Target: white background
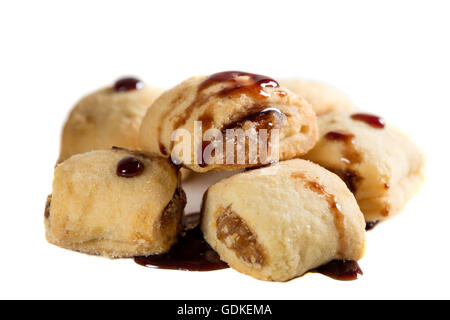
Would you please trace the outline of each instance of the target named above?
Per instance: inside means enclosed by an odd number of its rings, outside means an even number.
[[[2,1],[0,5],[0,65],[1,151],[0,298],[231,298],[274,299],[325,298],[450,298],[449,245],[450,226],[448,156],[450,122],[449,83],[450,68],[449,57],[450,9],[445,1],[294,1],[190,1]],[[399,217],[369,233],[367,253],[360,263],[365,273],[361,279],[351,282],[339,282],[317,274],[310,274],[287,283],[261,282],[231,270],[204,273],[194,273],[147,269],[136,265],[130,260],[115,261],[74,253],[47,244],[44,238],[43,211],[46,197],[51,191],[53,167],[58,154],[60,130],[69,110],[81,96],[124,75],[137,75],[150,84],[169,87],[192,75],[229,70],[244,70],[276,77],[302,77],[326,81],[348,93],[360,108],[379,114],[411,135],[427,153],[428,178],[422,192],[413,200]]]

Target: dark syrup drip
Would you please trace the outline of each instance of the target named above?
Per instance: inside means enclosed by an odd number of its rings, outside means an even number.
[[[210,99],[214,97],[234,97],[243,94],[251,97],[257,101],[262,101],[271,95],[264,90],[267,88],[280,88],[277,81],[269,77],[261,75],[238,71],[227,71],[211,75],[202,82],[200,84],[193,102],[187,107],[182,115],[178,116],[174,123],[174,129],[177,129],[184,125],[195,110],[199,108]],[[225,87],[217,92],[209,92],[205,93],[204,91],[213,86],[220,83],[226,83]],[[205,118],[200,120],[205,122],[206,130],[212,126],[213,118],[209,115],[205,115]],[[162,127],[158,128],[158,137],[160,144],[160,152],[164,155],[168,154],[166,148],[161,148],[161,135]],[[283,98],[287,93],[279,89],[273,91],[274,93]],[[166,117],[170,115],[170,110],[163,115]],[[173,146],[172,141],[170,150]]]
[[[146,257],[134,257],[135,262],[140,265],[153,268],[170,269],[192,271],[210,271],[228,268],[227,264],[221,261],[218,255],[208,244],[204,239],[201,231],[199,225],[201,217],[201,213],[187,214],[183,217],[184,233],[175,245],[173,245],[169,252],[165,254]]]
[[[161,143],[159,143],[159,147],[160,151],[163,156],[167,156],[168,154],[168,152],[165,146]]]
[[[341,131],[330,131],[325,134],[323,138],[333,141],[340,142],[345,144],[345,148],[342,155],[341,160],[347,167],[351,167],[355,164],[359,164],[362,160],[362,156],[355,147],[354,142],[354,134],[345,131]],[[357,190],[357,184],[362,178],[358,175],[356,171],[349,168],[341,169],[327,168],[331,171],[338,175],[345,183],[350,191],[354,194]]]
[[[216,84],[226,82],[230,84],[216,94],[220,96],[226,96],[232,94],[240,94],[244,93],[255,98],[262,97],[266,97],[269,95],[263,90],[267,87],[276,88],[280,87],[277,81],[269,77],[261,75],[238,71],[227,71],[214,74],[210,76],[200,84],[199,91],[202,91]]]
[[[175,123],[174,128],[176,129],[184,125],[194,110],[198,108],[212,97],[218,96],[222,97],[227,96],[236,96],[241,94],[245,94],[259,101],[267,98],[270,94],[264,91],[265,88],[278,88],[279,86],[277,81],[269,77],[261,75],[237,71],[227,71],[213,74],[204,80],[199,86],[196,97],[189,107],[185,111],[183,115],[179,117]],[[204,91],[214,85],[219,84],[220,83],[224,83],[228,84],[224,88],[217,92],[204,94]],[[281,96],[285,96],[287,94],[283,91],[279,90],[275,92]]]
[[[118,165],[117,166],[116,174],[121,177],[130,178],[135,177],[141,174],[144,170],[144,164],[139,160],[133,157],[126,157],[119,161]]]
[[[278,109],[273,107],[269,107],[257,105],[249,109],[248,114],[231,122],[227,124],[222,128],[222,132],[226,134],[226,130],[231,129],[242,128],[247,121],[251,122],[255,124],[254,128],[257,130],[264,129],[269,130],[275,128],[280,127],[282,121],[286,118],[285,114]]]
[[[341,142],[345,143],[346,147],[343,153],[343,157],[341,159],[343,162],[349,165],[359,163],[362,161],[362,156],[355,147],[354,142],[354,134],[343,131],[331,131],[326,133],[324,137],[325,138],[332,141]]]
[[[376,221],[372,221],[366,222],[366,225],[365,230],[368,231],[369,231],[375,228],[380,222],[379,220],[374,220]]]
[[[166,254],[143,257],[135,257],[134,260],[139,265],[152,268],[192,271],[211,271],[225,269],[230,267],[225,262],[221,261],[218,255],[206,242],[199,226],[201,218],[201,213],[194,213],[183,216],[183,223],[184,231],[182,236],[176,244]],[[362,272],[357,262],[348,260],[334,260],[312,271],[323,274],[334,279],[341,280],[355,280]],[[207,196],[205,192],[204,198]]]
[[[361,177],[357,175],[355,171],[349,169],[345,170],[339,169],[329,169],[331,168],[327,169],[330,170],[341,178],[347,186],[348,189],[353,193],[357,192],[357,187],[356,187],[358,183],[362,178]]]
[[[356,280],[358,277],[358,275],[364,275],[360,267],[356,261],[350,260],[333,260],[326,264],[321,266],[311,272],[317,272],[334,279],[343,281]]]
[[[127,78],[123,78],[116,81],[114,85],[114,90],[118,92],[121,92],[135,90],[141,89],[144,85],[144,83],[140,80],[136,78],[129,77]]]
[[[375,128],[379,129],[383,129],[385,126],[385,120],[382,118],[378,116],[369,114],[360,113],[356,113],[351,116],[352,119],[355,120],[364,122],[369,125]]]
[[[342,131],[329,131],[329,132],[325,134],[325,138],[329,140],[338,141],[342,141],[348,143],[354,138],[354,135],[353,134]]]

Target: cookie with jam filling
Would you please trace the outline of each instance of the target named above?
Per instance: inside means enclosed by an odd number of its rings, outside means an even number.
[[[281,87],[274,79],[265,76],[244,72],[230,71],[204,76],[192,77],[162,94],[150,107],[142,123],[139,140],[141,149],[156,155],[174,158],[185,167],[197,172],[205,172],[213,170],[235,170],[257,166],[279,160],[287,160],[304,154],[312,148],[317,140],[317,126],[314,112],[309,104],[302,98]],[[252,153],[251,140],[258,149],[261,144],[267,145],[266,152]],[[188,137],[173,136],[178,130],[183,128]],[[201,124],[201,132],[205,134],[198,140],[194,134]],[[278,131],[276,138],[274,128]]]
[[[398,213],[412,196],[417,192],[423,181],[424,156],[418,147],[405,135],[385,122],[383,118],[371,114],[344,112],[336,112],[318,117],[320,142],[304,157],[318,164],[333,172],[343,179],[349,188],[354,194],[370,228],[377,221],[382,221],[390,218]]]
[[[232,268],[261,280],[284,281],[300,276],[310,270],[335,260],[358,260],[363,256],[365,244],[365,225],[364,218],[353,195],[340,178],[327,170],[309,161],[297,159],[280,162],[270,166],[241,173],[221,181],[209,188],[204,200],[202,229],[206,240],[218,253],[221,259],[229,264]]]

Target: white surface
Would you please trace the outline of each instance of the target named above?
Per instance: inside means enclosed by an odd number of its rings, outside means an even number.
[[[450,229],[448,155],[450,120],[449,86],[450,64],[448,1],[309,1],[306,5],[296,1],[230,1],[75,1],[4,1],[0,3],[0,100],[2,120],[1,192],[2,208],[0,226],[0,298],[256,298],[294,299],[303,298],[449,298],[450,274],[447,269],[450,262],[448,251]],[[324,80],[347,92],[360,108],[382,115],[415,138],[428,155],[428,178],[424,188],[399,217],[369,233],[366,257],[360,262],[365,274],[361,279],[353,282],[338,282],[317,274],[311,274],[287,283],[271,283],[258,281],[231,270],[203,273],[193,273],[147,269],[136,265],[130,260],[115,261],[74,253],[47,244],[44,238],[43,213],[46,196],[50,193],[53,168],[58,153],[60,129],[71,106],[84,94],[108,83],[123,75],[136,75],[154,85],[171,86],[192,75],[230,69],[246,70],[276,77],[302,77]]]

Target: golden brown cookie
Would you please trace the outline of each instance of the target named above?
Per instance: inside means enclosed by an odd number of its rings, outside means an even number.
[[[403,134],[391,126],[385,124],[383,119],[376,116],[362,113],[335,112],[318,117],[320,138],[318,144],[304,157],[332,171],[341,177],[355,196],[367,222],[387,219],[398,213],[408,200],[416,193],[423,181],[424,158],[422,152]]]
[[[317,138],[317,127],[314,113],[310,105],[302,98],[279,86],[275,80],[261,75],[233,71],[219,73],[208,76],[198,76],[189,79],[161,95],[149,109],[143,121],[140,132],[140,147],[147,152],[167,157],[172,156],[184,166],[196,172],[204,172],[212,170],[235,170],[247,167],[256,166],[276,160],[286,160],[302,155],[312,148]],[[248,138],[240,147],[238,143],[239,139],[229,138],[225,135],[230,132],[251,132],[262,133],[256,138],[261,140],[263,129],[267,134],[267,159],[259,153],[257,158],[251,157],[249,144],[252,138]],[[223,136],[212,144],[210,137],[200,136],[200,142],[194,139],[197,122],[201,122],[201,132],[206,133],[208,129]],[[190,140],[172,138],[177,129],[184,129],[183,132],[190,136]],[[222,143],[222,153],[212,150],[218,143]],[[242,160],[238,155],[238,148],[245,151]],[[275,149],[275,141],[279,142],[278,152],[271,153]],[[279,140],[272,134],[278,131]],[[180,152],[182,146],[186,147]],[[276,153],[276,157],[270,157]],[[230,147],[226,145],[231,142]]]
[[[270,166],[241,173],[221,181],[209,188],[204,200],[202,229],[206,240],[232,268],[261,280],[285,281],[301,275],[310,270],[336,259],[343,260],[359,260],[363,255],[365,244],[365,225],[363,216],[352,194],[337,176],[317,165],[305,160],[296,159],[282,162]]]
[[[335,111],[349,111],[354,109],[353,104],[347,96],[347,95],[331,86],[321,82],[296,79],[291,79],[279,82],[284,86],[296,94],[305,98],[312,106],[316,114],[319,115]]]
[[[127,257],[165,253],[175,241],[180,230],[181,218],[186,201],[184,193],[179,185],[178,170],[165,158],[150,158],[143,154],[120,149],[112,150],[102,150],[76,155],[58,165],[55,169],[52,194],[47,203],[45,217],[46,234],[49,242],[61,247],[86,253],[115,257]]]
[[[138,147],[137,138],[142,119],[151,104],[161,94],[162,90],[146,85],[142,81],[132,78],[119,79],[115,84],[92,93],[80,100],[71,112],[64,126],[62,136],[60,156],[58,162],[62,162],[72,155],[100,149],[110,149],[113,145],[137,151]]]

